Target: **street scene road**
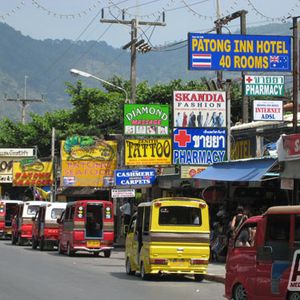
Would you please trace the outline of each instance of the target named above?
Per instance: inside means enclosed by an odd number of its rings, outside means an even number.
[[[98,258],[88,254],[80,253],[73,257],[59,255],[57,251],[45,251],[33,250],[28,246],[14,246],[8,241],[1,240],[0,245],[1,258],[0,263],[0,300],[48,300],[52,299],[59,300],[74,299],[108,299],[112,300],[119,299],[125,300],[156,299],[162,300],[167,299],[177,300],[182,299],[223,299],[224,284],[211,281],[195,282],[192,278],[170,277],[162,277],[148,281],[142,281],[138,274],[130,276],[125,273],[124,262],[124,249],[115,249],[110,258],[104,258],[101,254]]]

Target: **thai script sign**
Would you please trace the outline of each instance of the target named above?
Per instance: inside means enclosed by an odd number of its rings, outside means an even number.
[[[245,91],[245,95],[250,96],[283,96],[284,94],[284,76],[259,76],[245,75],[244,79]]]
[[[147,166],[148,165],[171,165],[172,147],[171,143],[171,139],[150,139],[132,140],[128,139],[130,140],[125,140],[125,165],[135,165],[133,166],[139,165],[139,166],[143,165]]]
[[[258,121],[283,121],[283,108],[282,101],[261,100],[254,100],[253,103],[253,120]]]
[[[48,186],[53,184],[53,162],[43,162],[37,159],[27,158],[29,159],[24,159],[19,162],[13,162],[13,186]]]
[[[232,35],[188,33],[188,47],[189,51],[188,66],[189,70],[216,70],[239,71],[266,71],[287,72],[291,71],[291,36],[240,35],[232,34]]]
[[[1,148],[0,151],[0,157],[34,157],[36,156],[35,149],[33,148]]]
[[[127,169],[123,170],[115,170],[114,174],[115,176],[115,182],[116,186],[134,186],[151,185],[155,182],[156,176],[156,170],[154,169]]]
[[[186,165],[206,165],[218,162],[224,161],[226,157],[226,129],[206,129],[178,128],[174,129],[173,138],[173,164]]]
[[[144,104],[124,104],[124,133],[127,135],[137,135],[150,136],[161,135],[161,136],[169,134],[169,105],[151,104],[148,105]]]
[[[107,182],[107,178],[112,178],[117,165],[117,141],[106,141],[91,137],[74,136],[61,143],[61,186],[82,186],[99,187],[108,186]]]
[[[134,198],[135,196],[135,189],[111,189],[111,197],[114,198]]]
[[[187,127],[191,128],[200,127],[226,127],[226,96],[225,92],[215,91],[174,91],[173,96],[173,118],[174,122],[173,127]]]

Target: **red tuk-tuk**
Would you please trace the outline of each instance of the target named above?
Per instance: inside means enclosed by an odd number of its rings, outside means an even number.
[[[61,218],[56,221],[59,223],[59,239],[58,250],[60,254],[65,252],[70,256],[74,254],[78,251],[84,251],[92,253],[96,256],[101,252],[103,252],[105,257],[110,257],[113,248],[114,236],[114,224],[113,207],[111,201],[101,200],[78,200],[74,202],[68,203],[64,212]]]
[[[11,238],[12,244],[16,244],[20,245],[27,244],[31,242],[32,234],[32,217],[34,217],[39,209],[40,206],[46,202],[42,201],[27,201],[19,204],[18,205],[17,213],[13,219],[12,222],[12,234]]]
[[[12,231],[12,220],[14,216],[17,214],[18,205],[23,202],[19,200],[0,200],[0,237],[5,238],[10,238]]]
[[[271,207],[262,215],[252,217],[245,221],[234,238],[230,241],[226,261],[225,296],[228,299],[240,300],[244,299],[251,300],[300,299],[300,281],[299,270],[300,228],[300,206],[278,206]],[[295,277],[296,282],[290,282]],[[298,276],[290,276],[295,274]],[[294,286],[298,288],[290,288]]]
[[[57,219],[61,217],[62,214],[66,207],[67,203],[63,202],[52,202],[50,203],[46,203],[42,204],[34,217],[32,217],[33,222],[32,231],[32,249],[39,247],[40,251],[43,251],[45,247],[49,247],[53,249],[53,247],[58,245],[58,233],[59,229],[58,228]]]

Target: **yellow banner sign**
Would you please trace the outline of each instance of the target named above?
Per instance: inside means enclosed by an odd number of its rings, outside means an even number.
[[[171,139],[144,139],[142,140],[125,140],[125,165],[135,165],[133,166],[140,165],[172,165],[171,159],[172,147]]]
[[[117,167],[117,141],[111,141],[95,140],[95,142],[88,145],[80,143],[71,143],[67,144],[69,140],[61,142],[61,186],[77,186],[102,187],[112,185],[111,181],[114,175],[114,171]]]
[[[42,162],[38,160],[32,159],[26,159],[19,162],[13,162],[13,186],[48,186],[53,184],[53,162]]]

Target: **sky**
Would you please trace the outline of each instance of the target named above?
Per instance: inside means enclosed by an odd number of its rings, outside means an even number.
[[[165,11],[165,26],[157,26],[139,25],[138,30],[138,37],[145,39],[153,46],[163,46],[178,41],[187,40],[187,32],[207,32],[214,28],[214,21],[217,17],[217,5],[219,1],[221,17],[242,9],[247,10],[247,26],[252,27],[272,23],[286,22],[286,16],[300,16],[300,0],[188,0],[0,0],[0,21],[7,24],[27,36],[37,39],[59,39],[104,41],[115,48],[120,48],[130,41],[130,25],[104,23],[100,21],[103,9],[104,19],[111,20],[122,20],[122,10],[124,14],[124,20],[130,21],[135,18],[147,22],[162,22],[162,12]],[[236,32],[240,26],[238,18],[223,30],[230,32]]]

